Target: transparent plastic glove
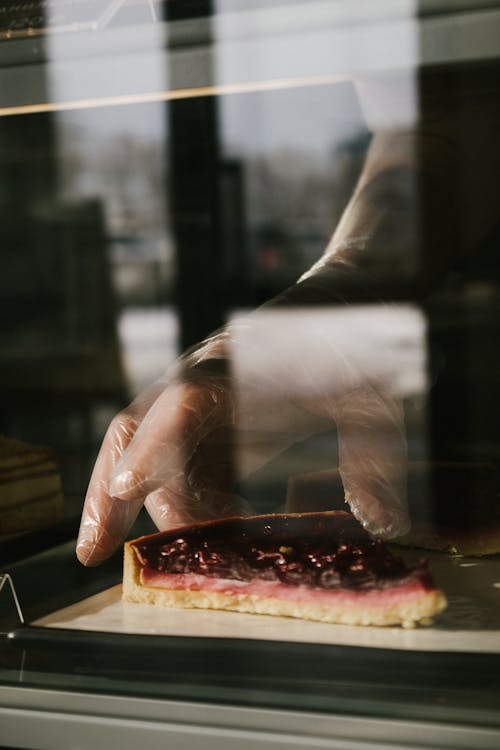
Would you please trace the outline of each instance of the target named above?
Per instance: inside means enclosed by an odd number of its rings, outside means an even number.
[[[208,356],[208,347],[214,355],[218,346],[223,344],[224,333],[209,342],[205,342],[196,353],[183,359],[169,372],[137,397],[126,409],[115,416],[106,433],[88,486],[77,546],[77,556],[82,563],[92,565],[101,563],[120,545],[144,504],[153,520],[160,529],[204,518],[250,512],[247,503],[229,492],[230,477],[224,459],[227,454],[224,425],[231,425],[232,406],[224,375],[195,374],[197,357]],[[193,366],[193,382],[183,381],[178,371],[187,371]],[[204,453],[200,450],[192,462],[197,446],[204,443]],[[117,474],[116,489],[109,483]],[[218,462],[210,460],[216,454],[221,457]],[[127,501],[116,499],[118,495],[127,496]]]
[[[235,443],[235,397],[230,375],[227,371],[229,331],[222,331],[186,355],[167,374],[134,400],[130,406],[114,418],[105,436],[88,488],[77,546],[77,557],[85,564],[99,564],[115,550],[129,530],[143,504],[160,530],[190,522],[223,516],[248,514],[252,510],[246,501],[233,493]],[[279,452],[282,443],[288,442],[288,436],[279,436],[275,423],[267,438],[273,445],[270,452]],[[250,427],[251,442],[256,436]]]
[[[421,391],[425,387],[424,326],[419,312],[408,306],[363,305],[359,307],[285,308],[261,310],[241,334],[232,354],[240,425],[257,423],[262,431],[280,428],[282,437],[281,447],[335,426],[338,434],[339,453],[331,456],[331,465],[339,467],[347,501],[356,517],[374,535],[392,538],[405,532],[409,528],[405,493],[407,452],[401,396]],[[240,454],[241,467],[245,476],[270,458],[272,444],[266,440],[259,458],[256,441],[248,456],[248,442],[244,440]]]
[[[488,73],[478,72],[465,99],[457,95],[446,74],[441,82],[425,78],[417,100],[407,81],[368,80],[360,87],[362,107],[376,132],[356,189],[322,259],[296,284],[268,306],[271,313],[277,307],[278,330],[260,312],[218,334],[182,359],[176,368],[116,417],[106,435],[88,490],[77,551],[82,562],[96,565],[119,545],[143,503],[160,529],[201,518],[251,510],[232,492],[233,482],[265,463],[293,441],[336,425],[339,438],[339,456],[331,456],[332,466],[338,465],[348,502],[358,519],[373,533],[388,537],[404,534],[409,524],[404,496],[406,453],[401,397],[426,388],[426,383],[410,382],[422,370],[410,356],[417,355],[423,334],[415,310],[378,307],[392,315],[389,321],[372,310],[360,318],[345,319],[338,303],[379,296],[372,285],[391,264],[408,274],[408,290],[417,300],[428,292],[460,252],[468,251],[487,233],[498,217],[497,187],[500,149],[493,149],[500,121],[498,85]],[[327,319],[307,319],[306,307],[323,303]],[[403,352],[410,358],[404,367],[401,360]],[[279,311],[286,317],[279,323]]]
[[[397,395],[397,375],[401,364],[387,346],[385,330],[394,331],[392,310],[379,311],[380,321],[374,311],[327,308],[315,310],[270,307],[234,323],[181,359],[173,371],[142,395],[112,422],[103,443],[87,493],[77,550],[80,561],[96,565],[114,551],[128,531],[143,503],[160,530],[196,520],[253,512],[244,499],[233,494],[234,480],[248,475],[296,441],[338,425],[340,445],[340,466],[349,502],[354,513],[371,532],[389,537],[406,532],[407,520],[404,487],[406,452],[402,412]],[[339,457],[332,455],[332,465],[336,465]]]
[[[399,368],[396,344],[394,358],[388,356],[385,334],[397,329],[398,311],[388,322],[368,312],[365,317],[344,320],[338,300],[361,289],[365,301],[377,263],[379,247],[398,249],[415,243],[412,218],[416,200],[413,191],[414,141],[407,133],[383,135],[375,140],[357,188],[323,258],[299,282],[267,306],[209,339],[182,358],[174,369],[114,419],[105,438],[87,493],[77,551],[80,561],[95,565],[112,553],[128,531],[143,503],[159,529],[212,517],[252,511],[243,499],[233,495],[234,480],[248,475],[297,440],[337,425],[341,455],[331,457],[332,465],[339,465],[349,503],[356,517],[374,534],[392,538],[408,531],[405,491],[406,446],[399,389],[393,383]],[[307,317],[308,306],[323,304],[324,318]],[[392,361],[391,366],[379,368],[383,361]],[[396,205],[388,197],[401,196]],[[278,327],[270,323],[273,313]]]

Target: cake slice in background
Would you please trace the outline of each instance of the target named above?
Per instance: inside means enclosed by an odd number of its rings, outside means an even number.
[[[40,528],[57,520],[62,516],[64,502],[61,479],[57,460],[53,451],[49,447],[32,445],[13,438],[0,436],[0,535],[11,535]]]
[[[478,556],[500,553],[500,477],[497,468],[492,463],[443,461],[439,462],[413,462],[409,464],[407,485],[411,530],[407,536],[394,540],[399,544],[449,552],[456,554]],[[288,484],[286,512],[302,512],[347,509],[339,470],[333,469],[291,477]]]

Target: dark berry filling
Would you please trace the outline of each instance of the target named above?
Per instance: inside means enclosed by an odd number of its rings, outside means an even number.
[[[408,567],[400,557],[394,556],[382,540],[372,539],[349,513],[342,512],[330,514],[319,513],[291,515],[277,515],[222,520],[160,533],[135,541],[134,546],[144,567],[164,573],[188,573],[244,581],[260,580],[280,582],[289,585],[303,585],[323,589],[352,589],[385,588],[418,579],[430,589],[434,585],[425,563]]]

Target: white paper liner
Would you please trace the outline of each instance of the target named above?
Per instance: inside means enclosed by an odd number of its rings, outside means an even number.
[[[121,597],[121,586],[116,586],[37,620],[31,624],[44,627],[130,634],[217,638],[255,639],[274,641],[356,646],[412,650],[475,652],[500,652],[500,557],[478,558],[454,557],[439,553],[404,552],[403,557],[414,560],[424,556],[428,559],[437,582],[448,598],[448,609],[436,617],[433,625],[409,630],[397,627],[349,626],[310,622],[297,619],[219,611],[174,609],[122,602]]]

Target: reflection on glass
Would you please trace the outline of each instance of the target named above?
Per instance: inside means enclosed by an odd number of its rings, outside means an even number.
[[[396,305],[392,307],[364,306],[265,310],[231,324],[231,345],[237,415],[238,446],[236,460],[240,474],[244,479],[282,453],[280,458],[263,473],[268,486],[260,489],[265,495],[272,486],[281,496],[290,479],[288,508],[297,510],[318,509],[314,478],[309,487],[309,496],[296,497],[291,476],[303,473],[331,469],[332,497],[321,509],[333,508],[342,482],[352,505],[356,504],[364,521],[380,527],[391,525],[391,512],[405,514],[407,439],[411,442],[411,452],[425,450],[427,438],[425,418],[426,370],[425,327],[422,315],[417,308]],[[405,426],[403,405],[419,402],[419,418]],[[259,493],[258,479],[253,488],[250,480],[249,491]],[[282,452],[294,445],[288,456]],[[340,496],[341,508],[344,501],[343,491]]]
[[[58,32],[68,32],[86,30],[96,30],[105,26],[125,0],[108,0],[104,2],[100,0],[73,0],[69,3],[64,0],[34,0],[30,2],[10,3],[1,3],[0,8],[0,38],[12,38],[37,35]]]
[[[6,250],[3,266],[3,301],[13,321],[11,330],[2,328],[2,381],[12,396],[4,414],[3,431],[32,443],[52,446],[61,464],[66,492],[80,503],[97,447],[111,415],[161,372],[176,353],[177,324],[172,310],[173,256],[167,221],[165,149],[167,141],[164,109],[156,106],[129,110],[125,119],[120,108],[75,111],[51,116],[0,118],[5,148],[3,159],[9,179],[4,185],[2,224]],[[137,331],[147,321],[148,333]]]
[[[408,663],[445,665],[445,672],[414,670],[410,681],[390,665],[381,682],[366,669],[367,683],[352,681],[353,661],[322,664],[318,648],[287,646],[304,657],[283,673],[265,658],[246,665],[271,645],[242,646],[243,659],[211,681],[222,701],[244,700],[334,712],[342,705],[350,715],[371,711],[449,720],[460,701],[460,721],[498,723],[493,660],[450,694],[445,677],[459,674],[448,650],[498,652],[500,520],[500,352],[499,200],[500,150],[499,13],[490,0],[466,11],[464,2],[325,2],[321,0],[127,0],[36,2],[0,4],[0,241],[0,344],[0,539],[32,531],[53,523],[55,534],[79,518],[88,487],[80,561],[97,565],[119,550],[141,510],[141,532],[229,515],[350,509],[375,536],[384,535],[402,558],[426,558],[450,605],[436,626],[398,634],[350,628],[341,644],[409,649]],[[78,652],[78,685],[92,691],[140,692],[178,699],[178,681],[163,679],[178,663],[164,654],[145,681],[142,651],[131,665],[111,648],[109,668]],[[33,579],[30,560],[18,567],[38,606],[49,607],[53,586],[83,595],[83,581],[106,581],[108,565],[93,573],[76,564],[72,542],[63,566],[58,550],[47,550]],[[32,681],[38,663],[47,686],[76,685],[58,671],[67,649],[49,664],[41,650],[22,677]],[[205,701],[208,679],[196,666],[184,675],[185,696]],[[305,642],[303,624],[285,624],[288,638]],[[164,631],[172,632],[170,618],[156,612]],[[431,659],[414,651],[447,648]],[[268,640],[266,617],[255,630]],[[325,625],[325,643],[340,643]],[[276,622],[276,638],[283,639],[282,621]]]
[[[370,306],[366,332],[376,323],[386,336],[396,323],[383,321],[385,305],[392,311],[412,308],[426,321],[425,353],[429,394],[403,398],[411,462],[433,458],[442,463],[495,463],[498,443],[495,397],[486,398],[497,371],[498,270],[494,250],[498,217],[495,189],[499,162],[494,144],[499,125],[494,71],[426,71],[421,76],[415,66],[419,40],[410,4],[401,18],[391,20],[377,7],[378,28],[352,22],[346,35],[333,17],[340,8],[318,3],[259,4],[233,13],[226,3],[218,5],[219,15],[195,28],[213,32],[213,46],[199,44],[187,86],[172,26],[172,49],[164,66],[165,25],[149,24],[153,53],[123,77],[121,53],[104,68],[94,58],[88,71],[74,61],[61,66],[67,37],[52,35],[46,48],[52,63],[47,67],[45,100],[70,102],[74,92],[73,62],[83,76],[83,88],[105,71],[112,95],[132,97],[128,104],[1,118],[5,180],[0,186],[5,271],[1,281],[5,310],[17,312],[11,329],[2,332],[3,382],[11,397],[5,410],[4,432],[56,448],[67,487],[81,496],[109,418],[168,369],[179,353],[247,311],[271,300],[272,309],[305,311],[313,306],[335,309],[335,320]],[[278,423],[286,413],[278,409],[266,417],[276,419],[277,430],[302,473],[329,462],[331,444],[317,434],[291,447],[292,433]],[[282,332],[254,323],[270,354],[259,355],[256,382],[287,382],[269,369],[291,331],[313,345],[299,323],[283,324]],[[255,483],[282,479],[277,504],[284,504],[285,453],[257,470]],[[112,18],[130,30],[124,12],[141,7],[151,15],[157,4],[107,4],[117,12]],[[310,353],[323,389],[329,363]],[[365,373],[385,360],[372,356],[363,365]],[[398,375],[403,383],[412,367],[403,368],[402,351]],[[155,103],[137,103],[133,97],[157,96]],[[386,43],[400,29],[400,47]],[[98,97],[92,104],[109,104],[117,99]],[[340,348],[354,345],[355,336],[339,343]],[[424,371],[415,363],[414,378]]]

